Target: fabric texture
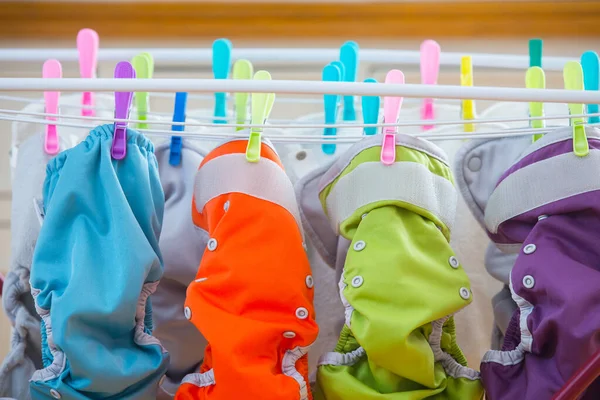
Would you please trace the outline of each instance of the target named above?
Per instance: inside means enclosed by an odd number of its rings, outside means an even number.
[[[46,173],[46,165],[52,157],[43,151],[43,133],[26,138],[18,147],[21,156],[16,161],[12,191],[11,218],[11,250],[10,267],[5,279],[2,299],[4,311],[12,325],[10,349],[0,368],[0,395],[25,400],[29,399],[29,380],[37,368],[42,368],[40,325],[40,318],[36,312],[29,281],[33,254],[40,230],[39,216],[34,206],[34,201],[42,201],[42,189]]]
[[[174,398],[177,389],[185,375],[194,371],[202,362],[206,341],[197,329],[186,320],[183,311],[187,287],[194,278],[208,239],[207,233],[195,227],[190,216],[190,206],[193,196],[195,173],[205,154],[204,150],[193,145],[184,139],[180,165],[174,167],[169,163],[170,143],[164,143],[157,146],[155,151],[162,186],[165,198],[165,209],[159,245],[164,261],[164,274],[155,292],[151,297],[155,329],[153,333],[167,350],[170,356],[170,364],[159,391],[158,400]]]
[[[302,228],[295,217],[298,213],[292,185],[285,173],[277,154],[266,140],[262,142],[260,161],[256,163],[244,162],[247,140],[232,140],[217,147],[206,156],[198,169],[192,215],[197,228],[207,231],[210,237],[195,279],[188,288],[185,306],[185,314],[208,341],[203,363],[197,372],[186,376],[175,399],[293,399],[306,400],[312,398],[309,386],[307,356],[308,348],[316,339],[318,332],[313,304],[314,281],[303,244]],[[263,187],[263,181],[273,185],[273,190],[266,189],[264,198],[254,196],[258,187]],[[211,162],[226,167],[224,161],[237,168],[212,169]],[[201,191],[214,194],[203,196]],[[229,183],[224,181],[233,176]],[[275,191],[282,193],[275,197]]]
[[[36,309],[41,318],[43,368],[35,372],[29,385],[33,399],[61,399],[155,399],[159,382],[169,363],[168,353],[152,335],[152,309],[148,297],[155,291],[163,272],[162,259],[159,247],[159,238],[163,216],[164,198],[152,143],[135,131],[127,130],[127,156],[122,160],[113,160],[110,155],[114,124],[96,127],[81,144],[60,154],[49,163],[43,191],[45,215],[33,259],[31,283]]]
[[[460,148],[455,157],[454,172],[456,179],[456,184],[469,210],[482,229],[482,235],[485,231],[484,212],[488,200],[496,184],[502,175],[519,156],[531,143],[531,136],[520,136],[522,137],[496,139],[472,140]],[[489,275],[506,285],[509,283],[509,275],[516,259],[516,254],[502,252],[494,243],[489,242],[485,253],[484,264]],[[510,297],[504,301],[502,307],[496,307],[496,298],[492,298],[492,303],[494,318],[491,344],[493,349],[499,350],[512,313],[517,307]],[[501,296],[502,290],[496,296]]]
[[[574,189],[572,193],[564,193],[564,188],[578,188],[577,182],[595,180],[600,170],[600,159],[596,156],[600,150],[600,131],[589,126],[586,131],[590,145],[590,156],[578,158],[572,151],[572,128],[562,128],[547,134],[532,145],[535,150],[528,149],[502,176],[494,191],[509,187],[519,191],[514,197],[530,194],[531,198],[541,200],[519,215],[502,220],[497,229],[488,226],[489,237],[498,245],[518,245],[518,256],[510,274],[509,286],[512,297],[518,307],[510,321],[502,351],[487,352],[480,365],[488,400],[516,399],[550,399],[600,346],[600,324],[598,320],[600,294],[597,289],[600,282],[600,270],[598,266],[600,233],[598,226],[600,222],[599,191],[592,184],[588,190]],[[486,211],[485,221],[493,221],[503,215],[509,215],[502,208],[495,207]],[[600,387],[596,384],[589,387],[581,399],[596,399],[600,397]],[[538,192],[548,193],[549,189],[561,194],[560,198],[545,202]],[[538,171],[535,180],[515,184],[532,168]],[[509,210],[515,206],[507,201],[504,207]],[[556,161],[562,167],[558,170],[552,166]],[[585,167],[586,174],[581,173],[581,166]]]
[[[456,330],[453,315],[472,301],[469,280],[449,244],[450,230],[437,213],[441,206],[428,209],[418,206],[428,202],[398,200],[399,196],[391,194],[390,199],[377,200],[357,208],[351,216],[332,228],[350,241],[339,284],[340,299],[344,305],[344,325],[334,352],[324,354],[320,361],[315,394],[316,399],[421,399],[435,397],[449,399],[482,399],[483,392],[478,372],[466,366],[466,360],[456,342]],[[330,202],[330,196],[340,182],[358,172],[365,163],[378,163],[380,171],[372,171],[372,181],[386,185],[384,169],[389,168],[379,162],[381,150],[381,137],[371,137],[356,144],[334,163],[319,182],[321,207],[326,210],[336,207],[336,202]],[[453,179],[443,152],[430,143],[404,135],[396,135],[396,163],[416,163],[451,184]],[[354,197],[359,189],[349,187],[347,197]],[[457,199],[438,198],[437,202],[451,202]],[[424,180],[421,184],[426,186],[436,180]]]

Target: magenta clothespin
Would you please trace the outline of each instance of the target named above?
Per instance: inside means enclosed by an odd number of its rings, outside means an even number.
[[[433,85],[437,84],[440,67],[440,56],[441,50],[439,44],[432,40],[426,40],[421,44],[420,51],[420,67],[422,84]],[[433,98],[424,98],[421,110],[421,116],[422,120],[429,121],[434,120]],[[431,125],[423,125],[422,130],[429,130],[434,127]]]
[[[96,78],[97,58],[99,46],[99,36],[93,29],[81,29],[77,36],[77,46],[79,57],[80,74],[82,78]],[[95,104],[93,92],[84,92],[82,100],[82,116],[95,116],[95,110],[92,108]]]
[[[383,128],[383,137],[380,161],[385,165],[390,165],[394,163],[396,158],[395,141],[395,135],[398,127],[389,126]],[[384,108],[383,112],[384,116],[384,123],[389,124],[396,123],[398,120],[400,110],[403,101],[403,97],[384,97]],[[385,79],[385,84],[405,84],[405,79],[404,74],[399,70],[393,69],[388,72]]]
[[[126,154],[127,132],[128,122],[115,122],[114,127],[114,133],[111,154],[114,159],[120,160],[124,158]],[[114,115],[115,119],[123,119],[128,120],[133,96],[133,92],[115,92],[115,110]],[[130,62],[126,61],[122,61],[115,66],[114,78],[125,79],[135,79],[135,70]]]
[[[57,125],[47,124],[46,129],[44,143],[44,149],[47,154],[54,155],[59,152],[59,142],[57,129]],[[42,74],[43,78],[62,78],[62,68],[60,62],[54,59],[49,59],[43,65],[43,70]],[[56,91],[51,92],[44,92],[45,108],[45,113],[50,114],[58,114],[58,108],[60,92]],[[51,121],[55,121],[58,119],[54,116],[47,116],[46,119]]]

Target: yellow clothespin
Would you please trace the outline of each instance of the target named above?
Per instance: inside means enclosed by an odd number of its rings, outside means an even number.
[[[234,112],[235,112],[236,124],[241,125],[247,124],[246,123],[247,118],[249,93],[235,93]],[[233,66],[233,79],[245,79],[249,80],[252,79],[253,73],[253,66],[251,62],[247,60],[237,60]],[[236,132],[245,128],[242,127],[237,127]]]
[[[570,124],[573,129],[573,152],[579,157],[583,157],[589,155],[589,146],[586,135],[583,117],[574,117],[570,119]],[[583,72],[581,64],[575,61],[570,61],[565,64],[563,72],[564,83],[566,90],[584,90],[583,76]],[[584,104],[580,103],[569,103],[568,106],[570,115],[580,115],[584,114]]]
[[[526,73],[526,88],[531,89],[545,89],[545,75],[543,69],[537,66],[533,66],[528,69]],[[543,117],[544,113],[543,102],[529,102],[529,117]],[[545,121],[541,119],[530,121],[530,127],[536,129],[541,129],[545,127]],[[541,138],[544,134],[534,134],[532,142],[534,142]]]
[[[461,86],[469,87],[473,87],[473,73],[472,60],[471,56],[463,56],[461,59]],[[474,100],[463,99],[461,105],[461,118],[464,120],[471,120],[475,119],[475,104]],[[464,132],[475,132],[474,124],[470,123],[464,123]]]
[[[253,93],[251,102],[252,106],[252,115],[251,124],[254,125],[265,124],[267,119],[269,116],[273,106],[275,98],[275,93]],[[252,127],[250,130],[250,134],[246,151],[246,158],[248,162],[257,162],[260,160],[261,150],[261,140],[263,128],[259,127]],[[254,80],[271,80],[271,76],[269,72],[261,70],[254,75]]]
[[[131,62],[136,73],[136,78],[141,79],[152,79],[154,68],[154,63],[152,55],[147,52],[143,52],[133,58]],[[149,111],[149,92],[136,92],[134,98],[137,111],[138,119],[143,121],[147,121],[147,115]],[[138,129],[148,129],[148,124],[144,123],[138,123]]]

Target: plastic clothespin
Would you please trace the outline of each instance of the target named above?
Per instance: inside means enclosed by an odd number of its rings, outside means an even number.
[[[397,127],[387,126],[383,128],[383,136],[380,160],[385,165],[390,165],[394,164],[396,156],[396,150],[395,135],[398,129]],[[384,112],[384,123],[389,124],[396,123],[399,117],[399,113],[403,102],[403,97],[390,97],[386,96],[384,99],[383,114]],[[399,70],[393,69],[387,73],[385,81],[386,84],[405,84],[405,79],[404,74]]]
[[[361,100],[362,106],[362,111],[364,124],[377,124],[379,116],[380,100],[380,96],[363,96]],[[364,135],[373,135],[377,133],[377,127],[364,127]],[[368,78],[363,82],[368,83],[377,83],[377,80],[373,78]]]
[[[570,123],[573,128],[573,152],[579,157],[583,157],[589,155],[589,146],[586,135],[583,117],[574,117],[570,119]],[[583,79],[583,72],[581,64],[575,61],[570,61],[565,64],[563,72],[564,84],[566,90],[584,90]],[[579,115],[584,114],[584,105],[581,103],[569,103],[568,106],[570,115]]]
[[[153,75],[154,63],[153,58],[150,53],[144,52],[132,58],[131,63],[136,72],[136,77],[139,79],[151,79]],[[149,110],[149,92],[135,92],[134,98],[137,111],[137,117],[139,120],[146,121]],[[137,129],[148,129],[148,124],[144,123],[137,123]]]
[[[421,44],[420,51],[420,61],[421,83],[429,85],[436,85],[438,80],[440,65],[440,55],[441,51],[440,46],[435,40],[426,40]],[[421,110],[421,116],[422,120],[431,121],[435,120],[433,106],[434,100],[431,98],[424,98]],[[423,125],[422,129],[425,131],[428,130],[433,129],[434,125]]]
[[[249,93],[235,93],[234,98],[235,96],[234,108],[236,120],[236,124],[243,125],[247,123],[248,105]],[[233,66],[233,79],[239,79],[250,80],[253,76],[253,66],[251,62],[247,60],[237,60]],[[244,130],[243,126],[238,126],[235,131]]]
[[[531,89],[545,89],[545,75],[542,68],[535,66],[529,68],[526,73],[526,88]],[[543,102],[529,102],[529,117],[543,117],[544,113]],[[541,129],[545,127],[545,121],[541,119],[530,121],[530,127],[536,129]],[[543,137],[543,134],[534,134],[532,141],[534,142]]]
[[[597,53],[592,51],[583,52],[581,59],[581,63],[583,71],[584,83],[585,90],[592,90],[599,91],[599,77],[600,71],[599,58]],[[599,104],[587,104],[587,114],[599,113]],[[600,123],[600,116],[590,116],[588,119],[588,123],[593,124]]]
[[[341,46],[340,51],[340,60],[344,66],[344,71],[342,71],[342,77],[341,81],[348,82],[354,82],[356,81],[359,62],[359,47],[357,43],[352,41],[348,41]],[[351,96],[343,96],[343,101],[344,105],[343,116],[344,121],[356,121],[356,115],[354,105],[354,97],[350,95]]]
[[[175,102],[172,122],[185,122],[186,118],[186,109],[188,92],[177,92],[175,96]],[[182,136],[171,136],[169,160],[169,164],[173,166],[180,165],[181,161],[182,143]],[[171,130],[175,132],[180,132],[184,131],[185,127],[184,125],[173,124]]]
[[[543,41],[540,39],[531,39],[529,42],[529,56],[530,60],[529,67],[542,67],[542,61]]]
[[[473,73],[472,60],[471,56],[463,56],[461,59],[461,86],[469,87],[473,87]],[[475,104],[474,100],[463,99],[461,103],[461,119],[466,120],[471,120],[475,119]],[[464,132],[475,132],[474,124],[470,123],[464,123]]]
[[[325,124],[334,124],[337,122],[338,112],[338,105],[342,96],[335,94],[326,94],[323,96],[324,100],[324,110]],[[341,81],[342,77],[342,74],[338,65],[334,62],[325,66],[322,72],[322,81],[332,82]],[[336,145],[329,143],[322,143],[322,151],[326,154],[334,154],[336,149]],[[325,137],[336,136],[337,132],[337,128],[333,127],[325,127],[323,134]]]
[[[77,46],[79,57],[80,76],[83,78],[95,78],[96,76],[98,49],[99,51],[99,37],[96,31],[89,29],[83,29],[78,32],[77,39]],[[95,105],[94,92],[84,92],[82,98],[82,116],[95,116],[95,111],[92,107]]]
[[[228,79],[231,66],[231,57],[232,43],[227,39],[218,39],[213,42],[212,51],[213,71],[214,79]],[[227,122],[225,118],[227,115],[226,93],[222,92],[216,92],[215,97],[214,115],[215,119],[213,122],[217,124],[224,124]]]
[[[265,124],[274,104],[275,97],[275,93],[253,93],[251,102],[252,106],[251,116],[252,114],[251,124],[256,125]],[[246,153],[246,161],[255,163],[259,161],[261,156],[261,140],[263,128],[261,127],[251,127],[250,132]],[[254,76],[254,80],[271,80],[271,76],[269,72],[261,70],[256,72]]]
[[[47,154],[54,155],[59,152],[59,141],[57,129],[57,126],[48,124],[46,127],[44,142],[44,149]],[[43,65],[43,70],[42,74],[43,78],[62,78],[62,68],[60,62],[54,59],[49,59]],[[44,92],[45,108],[45,113],[58,115],[58,107],[60,94],[57,90],[52,92]],[[52,121],[56,121],[58,117],[51,116],[47,116],[46,119]]]
[[[128,123],[123,121],[114,123],[114,132],[113,141],[111,149],[111,154],[114,159],[121,160],[126,156],[127,146],[127,129]],[[133,96],[133,92],[115,92],[115,110],[114,115],[115,119],[128,120]],[[133,79],[137,76],[135,70],[131,63],[123,60],[116,65],[114,73],[114,78],[121,79]]]

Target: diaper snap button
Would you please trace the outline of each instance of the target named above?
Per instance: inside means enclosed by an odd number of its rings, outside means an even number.
[[[465,287],[461,287],[459,292],[462,299],[467,300],[469,299],[471,295],[469,289]]]
[[[525,287],[529,289],[533,288],[535,284],[535,279],[530,275],[526,275],[525,277],[524,275],[522,282],[524,286]]]
[[[523,252],[528,255],[534,253],[536,250],[536,245],[534,244],[528,244],[524,247]]]
[[[548,218],[548,215],[541,215],[538,217],[538,221],[540,221],[544,219]]]
[[[283,337],[290,339],[294,338],[296,337],[296,333],[291,331],[287,331],[283,333]]]
[[[354,288],[356,288],[361,287],[364,281],[364,280],[362,276],[356,276],[352,279],[351,284]]]
[[[312,276],[310,275],[308,275],[305,280],[306,286],[309,288],[313,288],[314,284],[314,280]]]
[[[458,268],[460,264],[458,260],[455,256],[451,256],[448,261],[450,265],[452,268],[456,269]]]
[[[224,204],[223,208],[225,209],[223,210],[227,212],[230,206],[230,202],[228,199]]]
[[[62,397],[60,393],[54,389],[51,389],[50,392],[51,396],[56,399],[61,399]]]
[[[356,251],[361,251],[366,247],[366,243],[364,241],[360,240],[356,242],[355,242],[353,246],[353,249]]]
[[[207,246],[207,247],[209,251],[214,251],[217,247],[218,243],[216,239],[212,238],[208,241]]]
[[[298,309],[297,307],[295,314],[297,318],[302,319],[306,319],[308,316],[308,311],[307,309],[303,307],[299,307]]]
[[[190,320],[192,315],[191,309],[189,307],[185,307],[184,310],[184,314],[186,319]]]
[[[365,213],[361,215],[361,219],[364,219],[367,215],[367,213]]]

